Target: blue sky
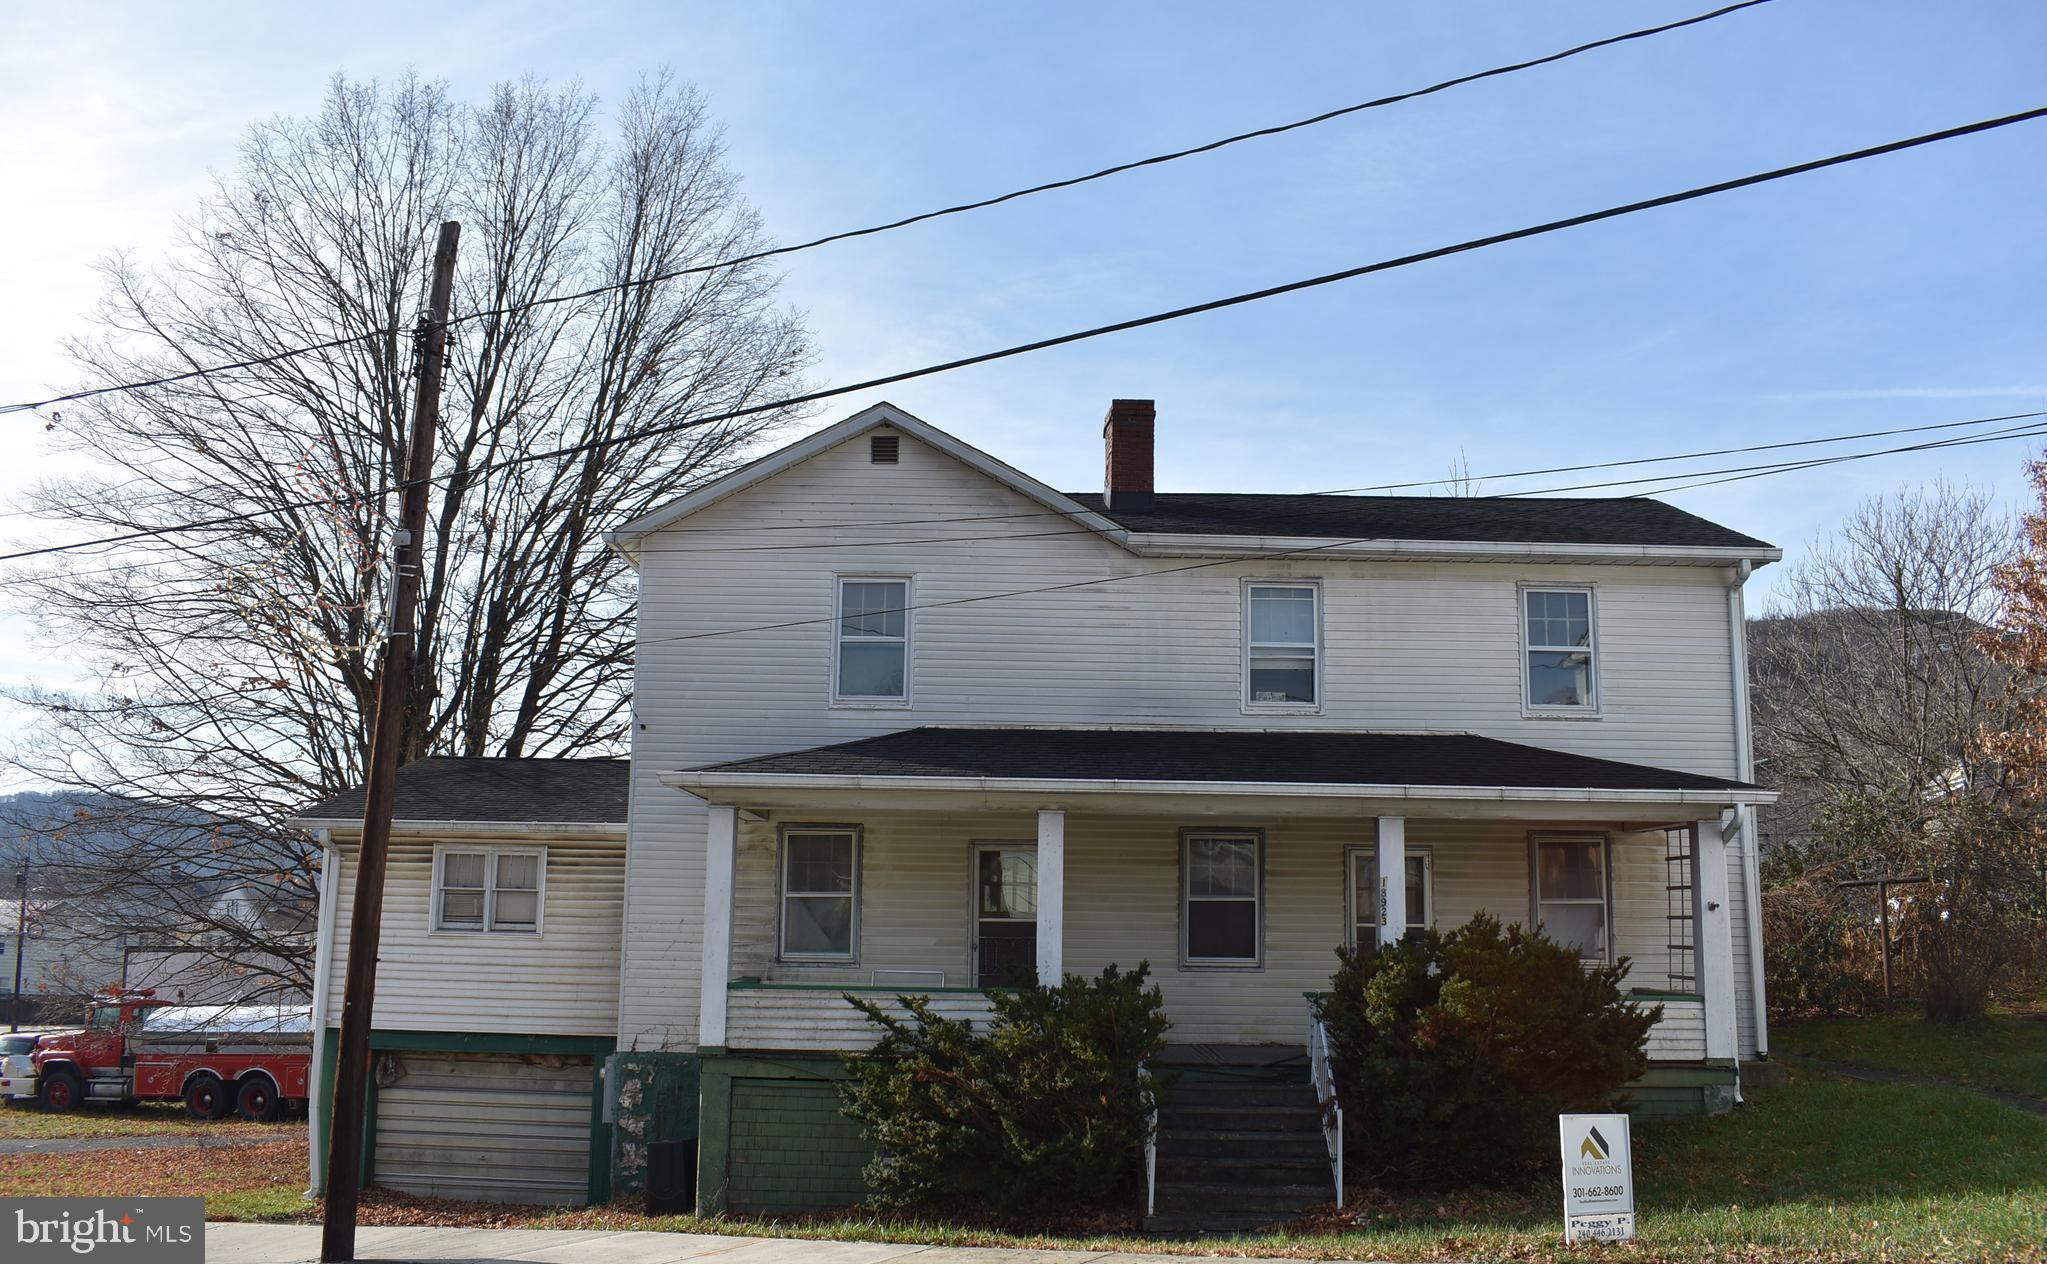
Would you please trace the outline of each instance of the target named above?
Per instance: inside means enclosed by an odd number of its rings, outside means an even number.
[[[1709,8],[1709,3],[1410,2],[1324,5],[555,4],[298,6],[99,5],[90,24],[45,5],[0,17],[0,169],[11,173],[0,215],[0,398],[66,383],[57,337],[80,327],[95,292],[89,264],[115,248],[149,257],[255,119],[313,110],[329,74],[389,78],[411,67],[471,97],[511,75],[577,79],[611,101],[642,71],[666,66],[703,89],[771,235],[793,241],[1264,125]],[[897,403],[1051,482],[1085,490],[1100,481],[1099,421],[1112,395],[1158,399],[1160,487],[1171,490],[1309,490],[1514,469],[2047,409],[2046,121],[885,391]],[[783,297],[810,317],[826,382],[843,382],[2043,104],[2047,6],[1782,0],[1702,26],[1130,176],[791,258]],[[1672,499],[1733,526],[1799,549],[1863,497],[1938,473],[2022,500],[2022,446],[2007,443],[1702,489]],[[45,466],[35,423],[14,417],[0,494]],[[9,624],[0,677],[49,671]],[[829,406],[820,423],[873,401],[857,395]]]

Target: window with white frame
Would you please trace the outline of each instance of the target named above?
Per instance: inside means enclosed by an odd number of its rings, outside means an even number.
[[[878,703],[908,700],[909,644],[909,582],[905,578],[841,578],[838,582],[833,694],[840,701]]]
[[[1312,583],[1250,583],[1244,585],[1244,696],[1247,708],[1298,709],[1316,707],[1320,702],[1319,586]]]
[[[1362,847],[1349,850],[1348,902],[1350,911],[1351,945],[1355,951],[1368,952],[1378,948],[1378,876],[1376,848]],[[1426,850],[1408,849],[1404,857],[1407,931],[1425,929],[1433,924],[1432,889],[1432,854]]]
[[[1531,588],[1522,590],[1524,637],[1524,702],[1529,709],[1590,712],[1597,707],[1593,591],[1588,588]]]
[[[436,850],[433,899],[434,929],[441,931],[535,933],[540,930],[545,874],[545,848],[444,847]]]
[[[1608,842],[1602,835],[1536,835],[1531,842],[1533,916],[1546,938],[1575,951],[1586,962],[1605,963],[1610,960]]]
[[[1254,832],[1190,832],[1183,836],[1183,963],[1194,965],[1256,966],[1261,960],[1261,838]]]
[[[854,959],[857,936],[858,879],[857,870],[858,832],[850,828],[787,828],[782,835],[780,955],[785,960],[849,961]]]

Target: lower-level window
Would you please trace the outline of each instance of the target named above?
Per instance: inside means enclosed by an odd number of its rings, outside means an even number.
[[[787,960],[851,961],[855,955],[857,908],[857,830],[842,828],[791,827],[784,831],[782,842],[782,895],[780,955]]]
[[[1533,916],[1548,939],[1574,950],[1586,961],[1604,964],[1610,960],[1608,855],[1606,839],[1600,835],[1535,835],[1531,842]]]
[[[541,925],[546,849],[450,846],[436,849],[433,902],[435,930],[446,931],[537,933]]]
[[[1261,837],[1255,832],[1190,832],[1183,836],[1183,962],[1194,965],[1252,966],[1260,963],[1261,933]]]
[[[1349,850],[1349,902],[1352,947],[1361,953],[1378,948],[1378,874],[1376,848],[1360,847]],[[1405,878],[1406,930],[1424,929],[1433,924],[1432,891],[1432,856],[1427,850],[1408,849],[1404,858]]]

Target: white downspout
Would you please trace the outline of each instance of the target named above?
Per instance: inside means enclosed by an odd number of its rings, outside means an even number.
[[[320,1096],[323,1073],[326,1019],[330,982],[340,869],[340,851],[331,841],[331,831],[323,827],[315,833],[323,854],[319,885],[315,972],[312,996],[312,1044],[308,1089],[309,1197],[317,1196],[323,1191],[326,1148],[323,1134]]]
[[[1766,1058],[1769,1052],[1762,911],[1760,903],[1759,851],[1760,841],[1753,804],[1737,808],[1743,867],[1744,900],[1746,905],[1752,1008],[1758,1058]],[[1753,782],[1755,774],[1746,636],[1744,586],[1754,567],[1747,559],[1739,563],[1728,595],[1738,779]]]

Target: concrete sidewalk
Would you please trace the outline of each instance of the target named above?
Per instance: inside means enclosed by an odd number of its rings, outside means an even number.
[[[358,1258],[365,1261],[404,1261],[410,1264],[512,1264],[679,1264],[715,1260],[721,1264],[877,1264],[899,1260],[930,1264],[1159,1264],[1174,1257],[1097,1252],[944,1247],[648,1232],[364,1227],[357,1232]],[[321,1230],[318,1226],[211,1223],[205,1228],[208,1264],[313,1264],[318,1260]]]

